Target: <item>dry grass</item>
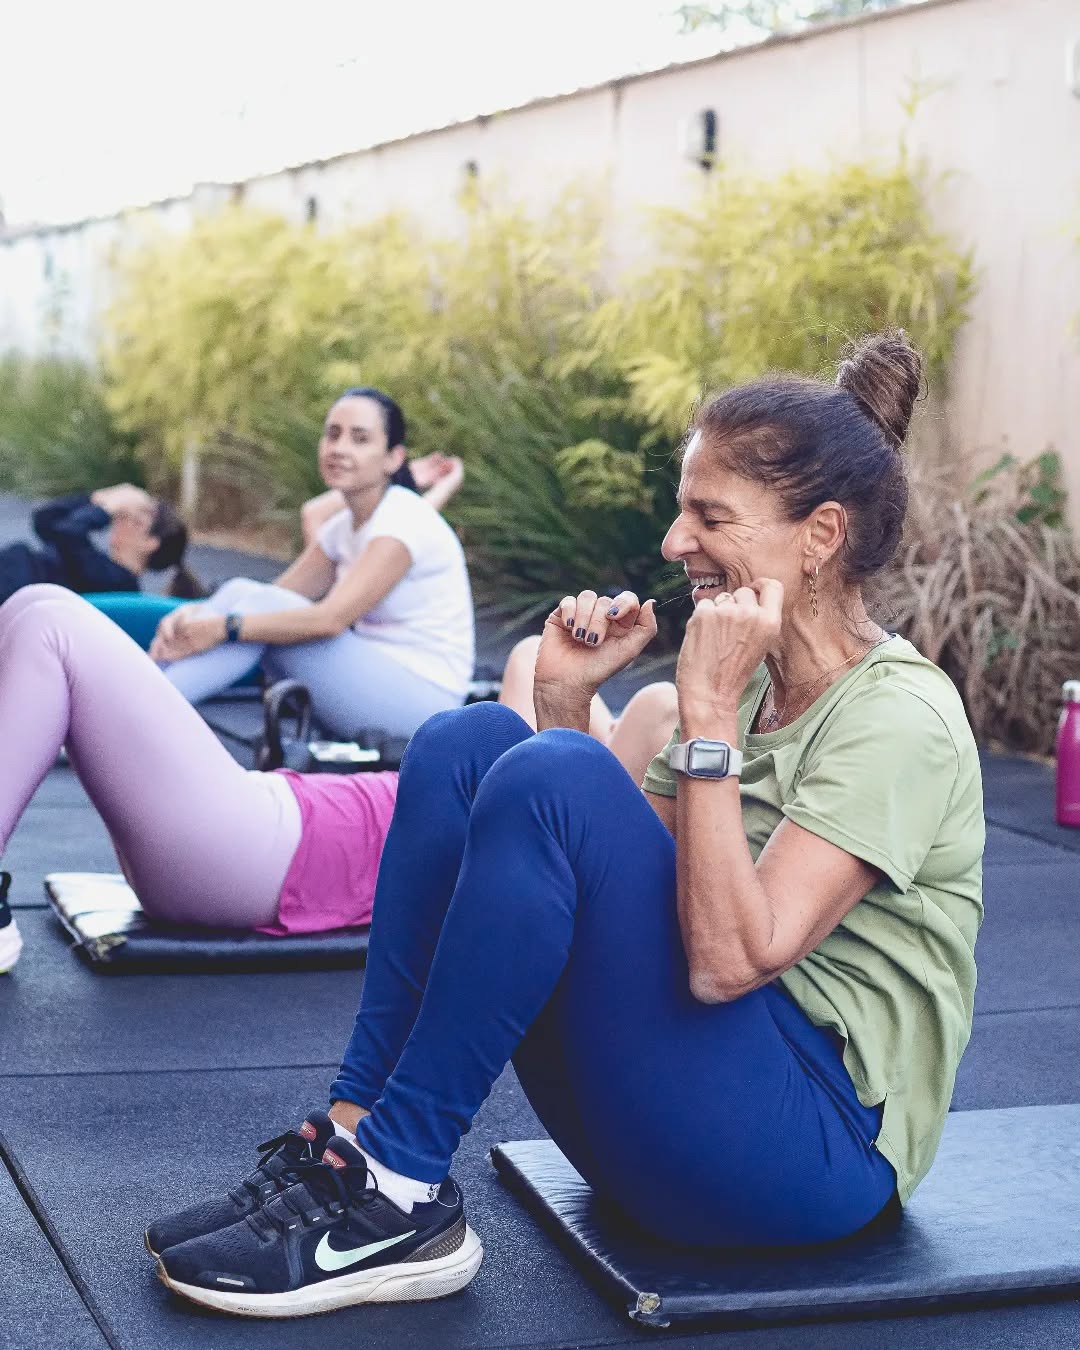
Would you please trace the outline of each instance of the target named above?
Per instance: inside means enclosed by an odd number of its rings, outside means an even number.
[[[1005,474],[987,494],[960,493],[940,479],[927,478],[915,484],[901,561],[883,585],[883,599],[893,625],[951,676],[959,688],[977,736],[1035,754],[1052,754],[1064,680],[1080,677],[1080,555],[1068,530],[1019,521],[1016,513],[1024,504],[1024,486],[1018,474]]]

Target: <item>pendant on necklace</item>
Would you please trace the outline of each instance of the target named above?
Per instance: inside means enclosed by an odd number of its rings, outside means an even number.
[[[770,710],[759,718],[759,734],[764,734],[779,728],[781,721],[781,716],[774,704]]]

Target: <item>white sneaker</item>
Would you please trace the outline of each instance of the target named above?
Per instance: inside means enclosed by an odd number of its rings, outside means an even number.
[[[11,875],[7,872],[0,872],[0,975],[7,973],[14,967],[21,953],[22,947],[22,939],[10,909],[7,898],[11,883]]]
[[[23,944],[16,922],[12,918],[9,923],[0,929],[0,975],[8,973],[14,966],[18,960],[21,953]]]

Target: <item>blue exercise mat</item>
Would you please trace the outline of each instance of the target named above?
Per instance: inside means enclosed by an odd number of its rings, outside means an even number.
[[[182,605],[193,602],[172,597],[143,592],[87,593],[84,598],[123,629],[144,651],[148,651],[161,619]],[[256,665],[233,687],[245,687],[258,683],[258,666]]]
[[[503,1180],[585,1273],[636,1321],[654,1327],[694,1321],[731,1325],[877,1316],[992,1302],[1021,1302],[1080,1291],[1080,1105],[951,1113],[936,1163],[899,1220],[874,1226],[864,1234],[843,1242],[779,1250],[732,1249],[703,1251],[660,1244],[593,1193],[551,1140],[537,1140],[499,1145],[491,1157]]]

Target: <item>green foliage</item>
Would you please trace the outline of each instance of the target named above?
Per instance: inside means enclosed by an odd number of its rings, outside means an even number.
[[[1029,461],[1022,462],[1010,452],[1002,455],[996,463],[978,475],[973,486],[973,498],[978,505],[990,500],[1000,482],[1007,480],[1015,518],[1022,524],[1042,525],[1055,529],[1064,528],[1067,494],[1062,484],[1062,467],[1060,457],[1054,450],[1047,450]]]
[[[188,447],[212,444],[220,437],[259,441],[263,422],[297,415],[316,428],[335,389],[365,368],[369,383],[391,380],[411,365],[428,306],[429,281],[423,256],[404,222],[395,217],[326,237],[273,216],[233,208],[218,216],[201,218],[186,236],[158,235],[116,261],[117,297],[108,316],[108,337],[104,354],[111,406],[120,424],[138,435],[148,454],[159,453],[175,468]]]
[[[583,347],[568,360],[566,370],[614,362],[628,384],[630,409],[659,437],[677,437],[705,390],[726,387],[776,369],[816,375],[834,366],[843,343],[866,333],[903,326],[922,351],[931,385],[940,385],[974,289],[971,259],[932,228],[920,177],[903,156],[894,165],[847,164],[821,174],[801,169],[767,182],[720,171],[691,209],[656,212],[657,259],[587,320]]]
[[[10,354],[0,359],[0,481],[5,489],[36,497],[93,488],[120,481],[142,481],[131,440],[116,430],[105,404],[99,374],[78,361],[51,356],[35,361]]]
[[[931,227],[919,172],[903,155],[892,165],[853,164],[762,181],[720,170],[687,209],[654,212],[652,260],[614,288],[607,273],[604,216],[589,195],[572,191],[541,216],[472,188],[462,197],[460,230],[439,240],[400,216],[326,234],[237,208],[199,222],[187,236],[158,236],[117,262],[117,290],[105,351],[111,405],[155,473],[173,472],[186,447],[199,446],[210,483],[247,494],[251,509],[294,516],[300,500],[319,489],[314,452],[325,407],[348,384],[380,384],[406,409],[412,449],[462,455],[467,483],[449,513],[466,540],[479,593],[514,614],[540,614],[563,594],[591,581],[663,596],[682,582],[659,557],[660,540],[674,513],[674,454],[692,408],[705,392],[779,368],[816,373],[831,364],[844,340],[885,327],[904,326],[927,354],[930,380],[940,384],[973,287],[970,260]]]
[[[767,34],[833,19],[853,17],[909,4],[914,0],[735,0],[735,3],[691,3],[679,5],[676,10],[686,32],[713,26],[726,30],[738,25],[748,26]]]

